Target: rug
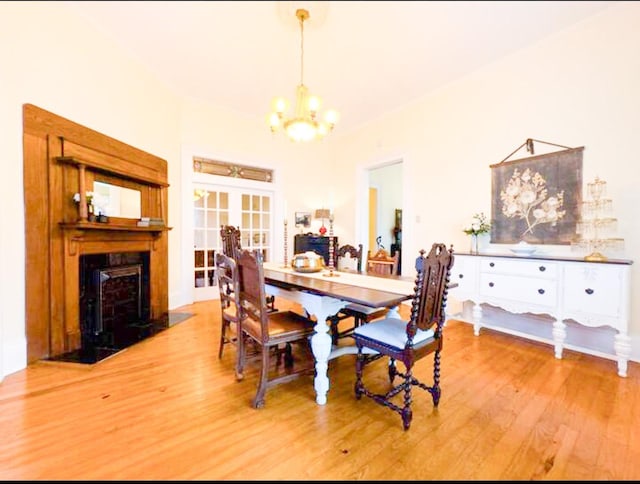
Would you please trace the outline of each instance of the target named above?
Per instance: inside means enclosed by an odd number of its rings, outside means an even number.
[[[181,312],[169,312],[169,327],[184,321],[189,318],[195,315],[193,314],[195,313]]]

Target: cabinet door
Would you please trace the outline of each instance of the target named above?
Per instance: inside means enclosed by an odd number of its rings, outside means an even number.
[[[589,314],[615,318],[620,317],[622,310],[622,271],[619,266],[590,263],[582,264],[568,264],[565,268],[565,284],[563,301],[565,316]]]
[[[454,264],[451,270],[450,278],[450,282],[458,284],[458,286],[452,289],[451,294],[455,297],[462,300],[473,295],[477,292],[477,264],[478,258],[468,257],[459,255],[455,255],[454,260]]]

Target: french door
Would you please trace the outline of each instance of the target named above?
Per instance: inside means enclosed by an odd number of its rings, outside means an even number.
[[[200,183],[193,183],[193,243],[194,249],[193,279],[194,301],[219,298],[215,272],[215,254],[222,249],[220,230],[221,225],[231,225],[241,228],[241,245],[243,249],[260,249],[266,262],[272,255],[273,231],[273,192],[264,190],[232,187]]]

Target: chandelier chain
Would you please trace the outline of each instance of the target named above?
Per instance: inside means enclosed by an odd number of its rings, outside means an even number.
[[[303,85],[304,59],[304,30],[303,26],[304,22],[304,15],[299,15],[300,24],[301,38],[301,42],[300,46],[301,50],[300,75],[300,84]]]

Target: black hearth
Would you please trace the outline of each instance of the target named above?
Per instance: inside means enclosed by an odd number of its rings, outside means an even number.
[[[79,315],[81,334],[81,349],[53,358],[53,360],[86,363],[95,363],[167,328],[168,319],[160,320],[150,320],[149,274],[149,252],[127,252],[125,253],[91,254],[80,256],[79,273],[80,294]]]

